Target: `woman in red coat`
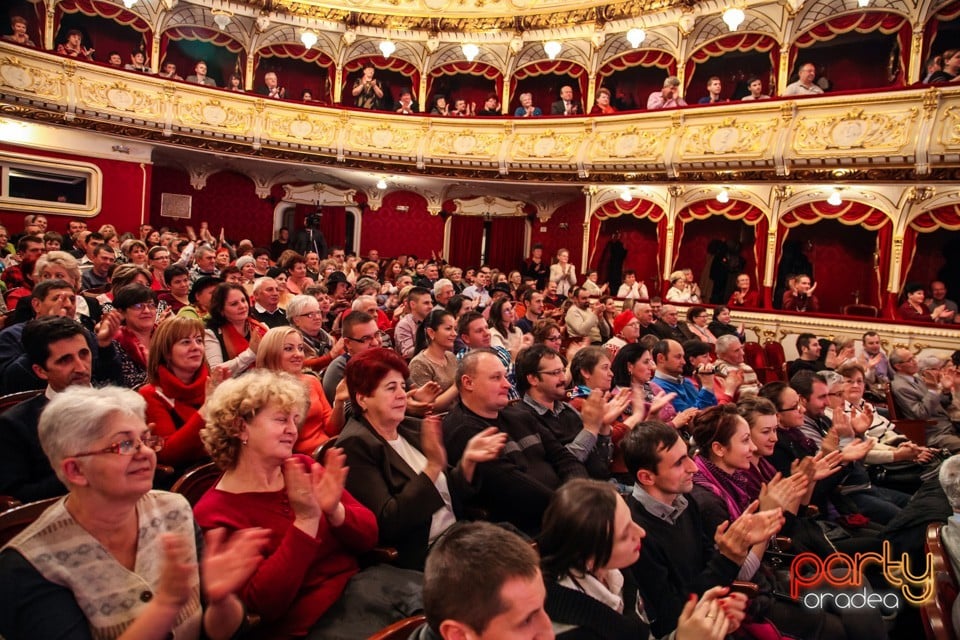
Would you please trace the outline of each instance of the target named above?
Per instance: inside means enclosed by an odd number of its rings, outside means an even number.
[[[176,317],[161,323],[154,332],[150,344],[147,370],[148,382],[138,391],[147,402],[146,422],[154,425],[153,434],[165,437],[165,446],[158,454],[158,462],[182,469],[208,458],[200,437],[200,430],[204,425],[203,407],[208,383],[208,370],[204,354],[204,324],[198,319]]]

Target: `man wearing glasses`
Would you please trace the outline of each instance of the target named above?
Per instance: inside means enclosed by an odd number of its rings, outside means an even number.
[[[613,453],[611,426],[603,423],[604,405],[600,393],[592,393],[584,405],[582,415],[566,402],[566,368],[559,354],[545,345],[537,344],[520,352],[516,364],[516,377],[518,390],[523,396],[522,401],[504,411],[505,415],[522,419],[513,412],[519,412],[553,434],[586,468],[591,477],[606,480],[610,478],[610,465]]]
[[[949,372],[940,373],[933,375],[929,373],[923,378],[918,377],[919,364],[915,355],[905,348],[896,348],[889,357],[889,362],[894,372],[891,388],[899,415],[906,419],[923,420],[929,421],[926,427],[927,444],[932,447],[947,448],[953,453],[960,451],[960,437],[955,423],[950,420],[947,410],[951,403],[955,386],[954,376]]]
[[[337,387],[344,378],[346,365],[350,358],[371,348],[381,347],[382,342],[380,332],[377,326],[375,317],[362,311],[352,311],[343,319],[342,328],[342,333],[344,341],[345,353],[335,358],[327,368],[323,377],[323,388],[328,401],[333,405],[335,401]]]

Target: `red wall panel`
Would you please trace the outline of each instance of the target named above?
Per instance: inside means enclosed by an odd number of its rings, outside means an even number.
[[[201,221],[208,222],[212,233],[217,234],[223,226],[227,239],[235,242],[248,237],[256,246],[270,245],[272,232],[274,203],[269,200],[259,198],[256,194],[254,184],[248,177],[232,172],[222,172],[209,176],[203,190],[195,190],[190,184],[189,174],[178,169],[166,167],[155,167],[153,185],[150,200],[150,223],[155,226],[168,226],[181,228],[189,222],[160,216],[161,195],[165,192],[192,196],[192,217],[189,223],[197,229]],[[281,195],[279,187],[275,187],[272,196],[276,198]]]
[[[440,256],[443,247],[444,219],[439,215],[433,216],[428,213],[426,200],[420,195],[407,191],[392,191],[383,198],[381,208],[377,210],[363,209],[360,245],[360,254],[365,255],[372,249],[377,249],[381,257],[412,254],[422,258],[429,258],[433,250]],[[408,206],[408,211],[397,211],[398,206]]]
[[[88,228],[95,229],[104,224],[113,224],[121,233],[125,231],[136,231],[141,223],[140,217],[144,190],[149,194],[151,187],[151,177],[154,169],[152,165],[51,152],[0,143],[0,150],[49,158],[58,158],[94,164],[101,170],[103,176],[101,213],[87,220]],[[11,235],[22,231],[24,213],[12,211],[0,208],[0,222],[6,226]],[[63,233],[67,227],[67,222],[72,216],[53,213],[48,213],[49,229]],[[149,195],[146,204],[145,216],[149,218]]]
[[[543,223],[538,219],[533,220],[532,227],[531,244],[542,244],[544,251],[544,256],[549,262],[553,263],[557,249],[566,248],[570,254],[570,262],[577,267],[578,280],[582,280],[580,267],[581,261],[583,238],[583,229],[585,202],[581,196],[577,199],[558,208],[547,222]],[[541,231],[541,227],[546,227],[546,232]],[[566,225],[565,229],[560,226]]]

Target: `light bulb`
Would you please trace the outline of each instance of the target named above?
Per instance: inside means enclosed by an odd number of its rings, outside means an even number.
[[[478,56],[480,51],[478,46],[476,44],[468,43],[462,45],[462,50],[464,55],[468,61],[472,62]]]
[[[827,199],[827,203],[833,206],[840,206],[843,202],[839,190],[834,190]]]
[[[376,187],[380,190],[384,190],[387,188],[387,184],[385,180],[381,178],[376,184]]]
[[[562,46],[560,42],[556,41],[548,41],[544,43],[544,50],[548,56],[551,60],[555,59],[557,55],[561,52]]]
[[[301,34],[300,39],[306,49],[310,49],[318,42],[318,37],[316,33],[311,30],[306,30]]]
[[[717,201],[724,204],[729,202],[729,192],[725,189],[721,189],[716,198]]]
[[[736,31],[739,26],[745,21],[745,14],[743,10],[736,8],[730,8],[725,11],[722,16],[722,19],[727,25],[731,31]]]
[[[633,196],[630,190],[628,189],[624,189],[621,194],[621,200],[625,201],[626,202],[630,202],[633,200]]]
[[[639,47],[644,41],[646,37],[646,33],[644,29],[640,28],[631,28],[626,34],[626,38],[633,48]]]
[[[385,58],[389,58],[396,50],[396,46],[391,40],[385,40],[379,43],[379,48],[381,52]]]

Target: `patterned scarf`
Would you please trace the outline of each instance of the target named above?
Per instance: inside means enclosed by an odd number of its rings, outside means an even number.
[[[694,475],[694,483],[711,491],[725,502],[731,520],[737,518],[750,503],[750,498],[747,492],[747,483],[743,473],[739,471],[733,474],[727,473],[708,460],[702,455],[697,455],[694,460],[698,470]]]

